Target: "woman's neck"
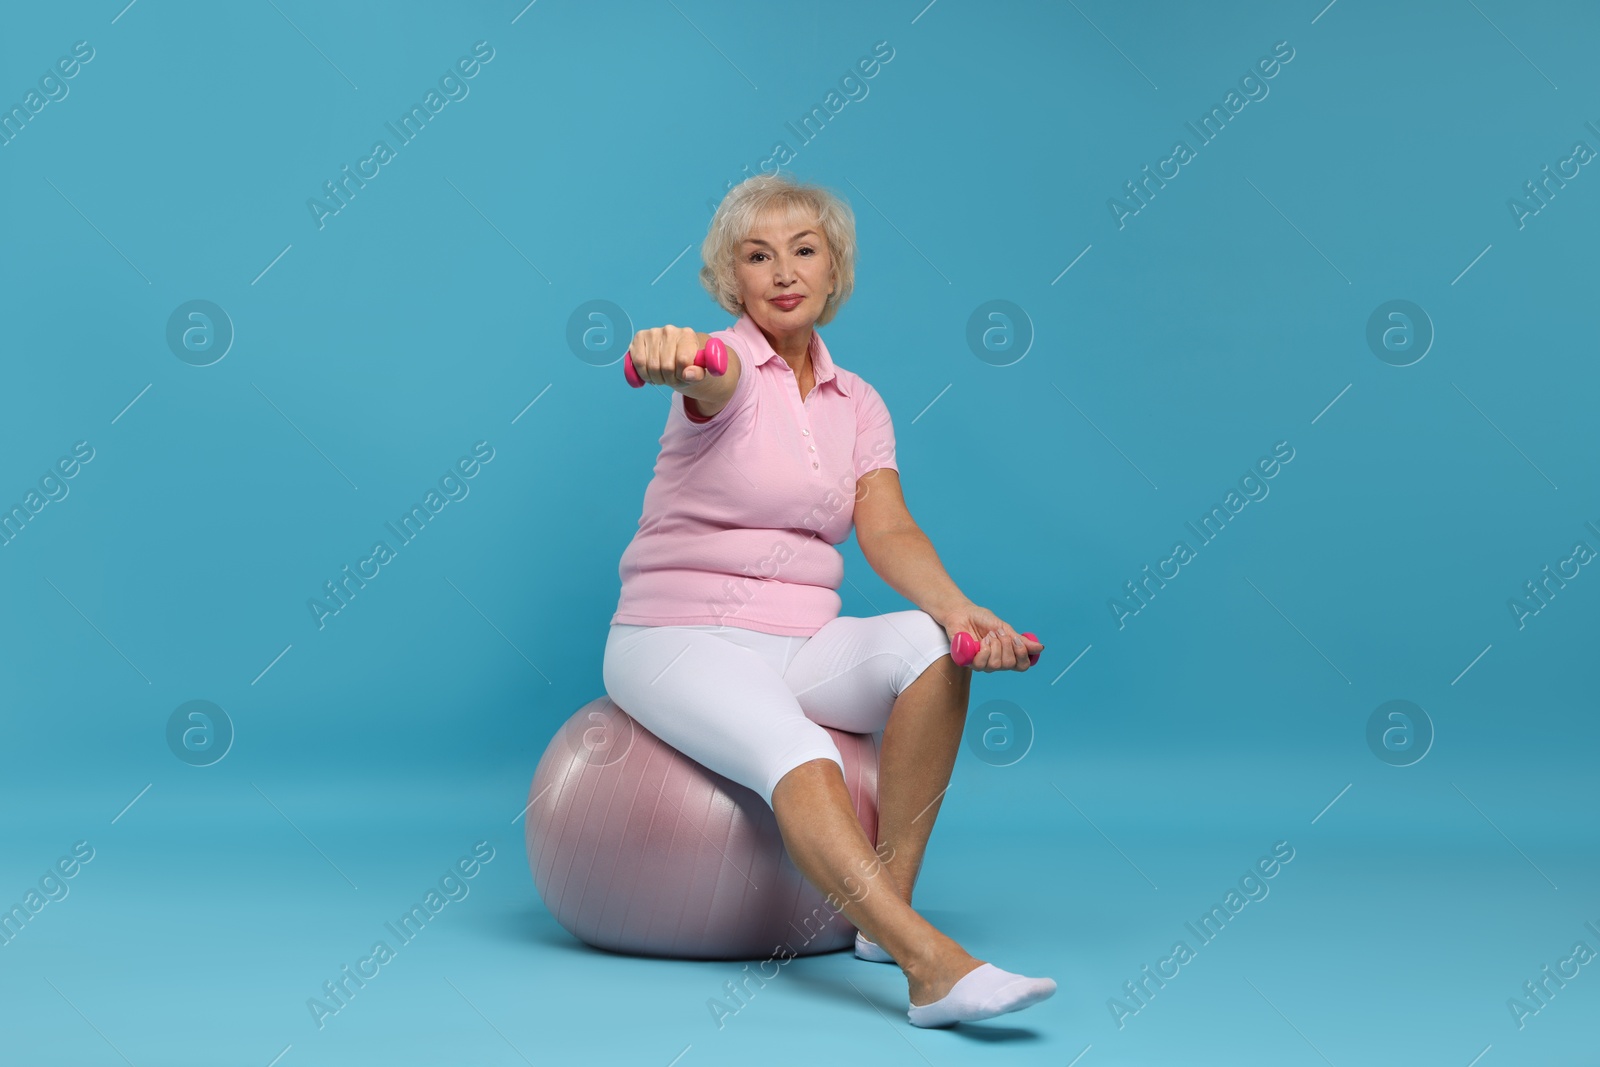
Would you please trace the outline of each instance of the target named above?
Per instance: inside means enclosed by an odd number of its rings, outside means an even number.
[[[786,362],[796,377],[800,377],[809,367],[809,354],[814,333],[812,326],[808,326],[804,330],[776,336],[763,332],[776,354]]]

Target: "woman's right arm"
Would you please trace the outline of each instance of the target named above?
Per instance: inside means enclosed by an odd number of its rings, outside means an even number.
[[[710,335],[689,328],[668,325],[639,331],[633,338],[630,348],[634,368],[642,380],[664,385],[684,394],[686,411],[707,419],[717,414],[732,398],[742,369],[741,362],[734,350],[728,346],[728,368],[722,376],[715,376],[694,364],[696,354],[708,342]]]

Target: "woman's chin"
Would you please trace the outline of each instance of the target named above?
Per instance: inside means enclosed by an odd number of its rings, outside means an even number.
[[[751,317],[764,329],[770,332],[786,333],[807,330],[814,325],[817,317],[810,305],[811,301],[803,301],[791,311],[785,311],[775,305],[766,305],[757,313],[753,313]]]

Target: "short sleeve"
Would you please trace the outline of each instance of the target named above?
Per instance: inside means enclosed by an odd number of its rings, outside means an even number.
[[[750,405],[755,390],[757,367],[740,353],[740,374],[733,394],[726,405],[710,418],[695,418],[690,416],[686,406],[687,396],[677,392],[673,405],[692,434],[696,434],[708,428],[733,421],[741,410]],[[712,333],[711,336],[720,338],[737,352],[741,346],[749,347],[730,329]]]
[[[891,416],[886,405],[876,390],[864,381],[858,380],[859,385],[856,417],[857,433],[854,451],[854,476],[859,479],[873,469],[884,468],[898,471],[895,453],[895,438]]]

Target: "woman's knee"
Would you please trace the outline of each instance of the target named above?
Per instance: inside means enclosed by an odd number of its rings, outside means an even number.
[[[917,639],[925,651],[930,651],[944,653],[949,651],[949,639],[945,627],[926,611],[916,610],[909,613],[913,618],[917,629]]]
[[[936,665],[939,659],[950,654],[950,640],[945,627],[925,611],[919,609],[898,613],[905,618],[895,626],[910,643],[914,653],[906,657],[907,671],[897,691],[901,691]]]
[[[843,760],[829,738],[829,752],[795,756],[787,760],[773,775],[766,786],[765,795],[769,807],[773,807],[780,785],[786,781],[793,785],[809,781],[824,780],[831,775],[836,775],[842,783],[845,779]]]

